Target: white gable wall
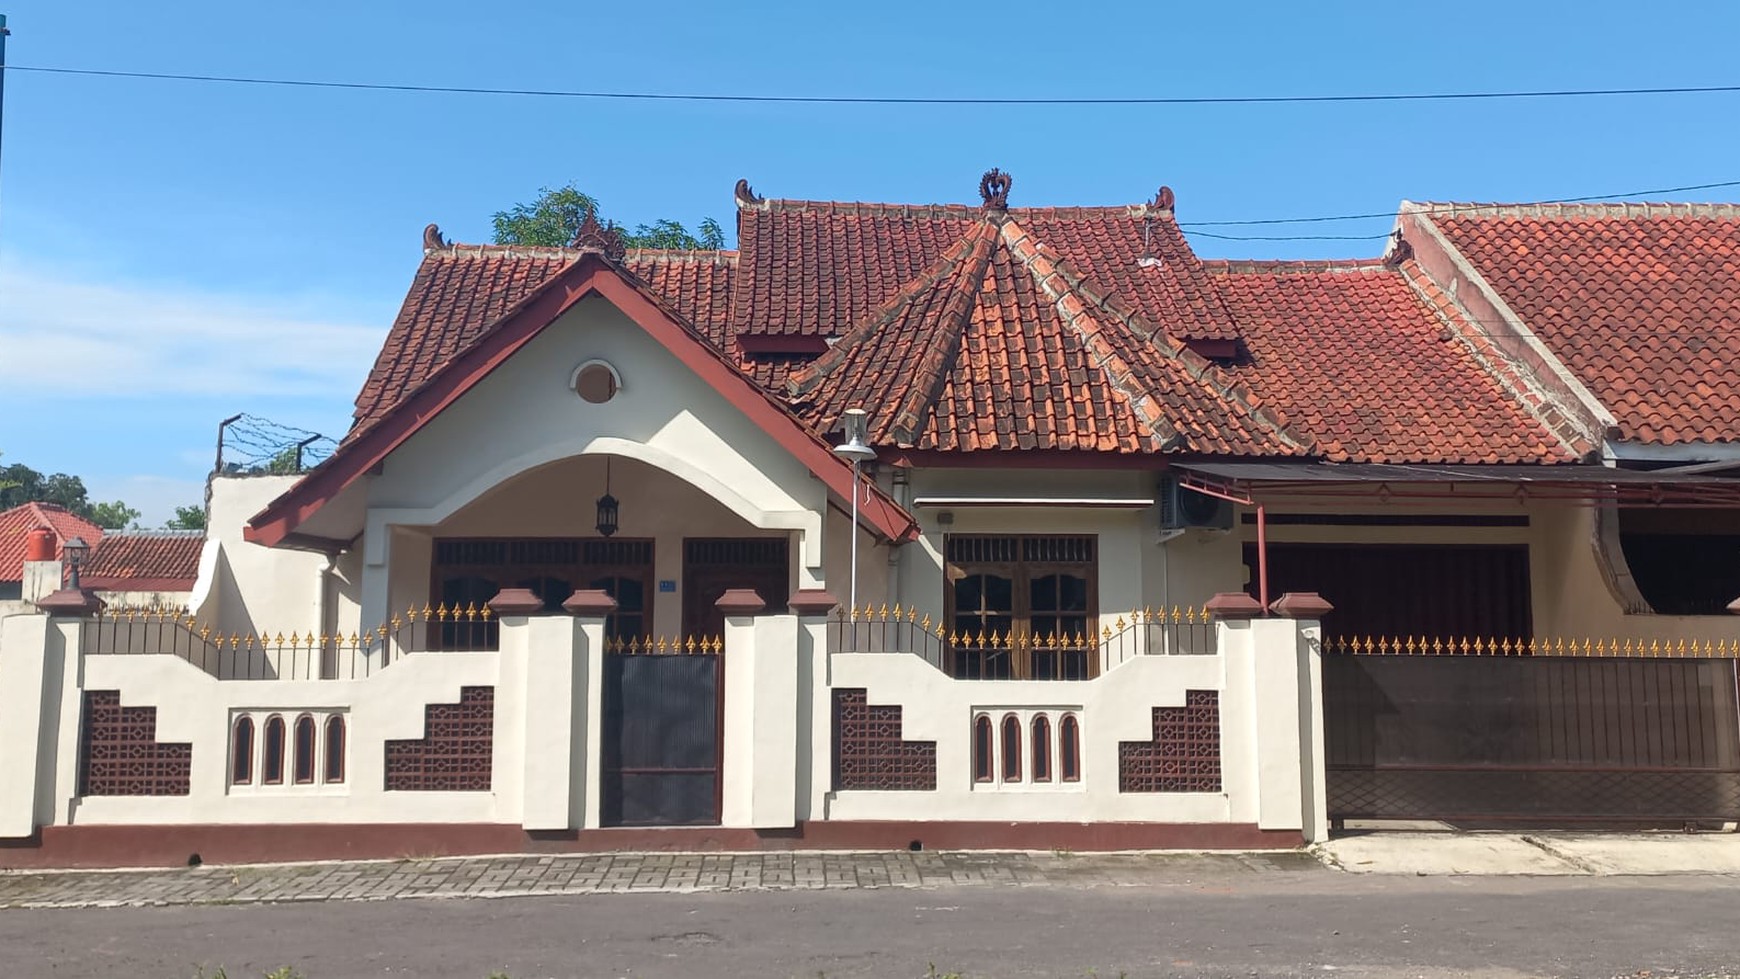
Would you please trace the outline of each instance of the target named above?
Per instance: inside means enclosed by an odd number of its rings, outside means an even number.
[[[612,454],[636,459],[695,486],[745,523],[762,531],[796,533],[800,587],[821,585],[821,527],[827,489],[770,436],[607,301],[592,298],[576,306],[394,451],[369,483],[363,583],[363,621],[384,617],[389,607],[386,571],[392,551],[421,551],[404,557],[427,569],[427,532],[501,484],[548,463],[584,454]],[[592,359],[609,362],[622,377],[622,390],[604,405],[585,402],[568,386],[577,367]],[[569,505],[590,517],[598,486],[574,486]],[[618,491],[625,515],[644,502]],[[391,527],[417,528],[394,534]]]

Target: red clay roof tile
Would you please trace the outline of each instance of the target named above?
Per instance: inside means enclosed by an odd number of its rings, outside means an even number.
[[[791,381],[791,390],[813,424],[826,428],[847,406],[875,405],[870,436],[877,444],[945,451],[1056,449],[1110,452],[1172,451],[1279,456],[1301,453],[1305,441],[1288,431],[1254,399],[1154,324],[1095,289],[1012,215],[975,219],[952,247]]]
[[[1442,316],[1410,282],[1411,262],[1396,270],[1376,261],[1348,263],[1280,262],[1208,263],[1241,326],[1250,361],[1230,371],[1248,384],[1290,424],[1317,437],[1331,460],[1366,462],[1506,463],[1569,462],[1576,457],[1563,440],[1521,405],[1476,361],[1461,339],[1447,334]]]
[[[46,527],[55,533],[56,541],[55,558],[60,559],[62,543],[74,537],[81,538],[94,549],[105,534],[101,528],[58,505],[38,502],[27,502],[0,513],[0,581],[15,582],[22,580],[27,539],[30,532],[39,527]]]
[[[107,534],[92,551],[83,575],[84,585],[99,590],[126,590],[130,583],[141,590],[189,590],[197,580],[200,559],[205,539],[202,531],[118,531]]]
[[[1623,439],[1663,444],[1740,440],[1740,306],[1740,206],[1654,204],[1489,205],[1423,205],[1442,232],[1526,325],[1614,415]]]

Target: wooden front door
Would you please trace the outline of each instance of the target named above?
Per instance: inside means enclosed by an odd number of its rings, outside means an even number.
[[[685,541],[685,558],[683,574],[683,629],[686,637],[710,638],[723,636],[724,617],[715,604],[728,589],[753,588],[766,603],[768,613],[785,612],[790,594],[789,544],[785,538],[744,538],[739,539],[689,539]]]

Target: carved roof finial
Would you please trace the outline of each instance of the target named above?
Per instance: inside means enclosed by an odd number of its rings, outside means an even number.
[[[625,256],[626,248],[619,228],[601,224],[597,219],[595,211],[589,209],[570,247],[601,253],[607,259],[613,262],[619,262]]]
[[[1170,211],[1175,209],[1175,193],[1169,186],[1163,186],[1158,189],[1153,203],[1158,208]]]
[[[1012,176],[994,167],[981,177],[980,191],[983,202],[983,209],[987,211],[1003,211],[1007,209],[1009,192],[1012,186]]]
[[[423,246],[426,252],[449,249],[452,245],[442,235],[436,223],[428,223],[423,232]]]
[[[1398,267],[1413,257],[1414,252],[1411,243],[1406,240],[1400,228],[1396,228],[1391,233],[1383,260],[1386,266],[1392,268]]]
[[[741,208],[754,206],[762,203],[763,199],[754,192],[747,179],[740,179],[735,183],[734,194],[737,205]]]

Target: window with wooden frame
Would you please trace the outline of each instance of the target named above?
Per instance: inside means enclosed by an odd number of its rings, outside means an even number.
[[[1013,713],[1005,716],[1002,722],[1002,782],[1020,782],[1022,778],[1022,730],[1020,720]]]
[[[979,783],[986,783],[994,781],[994,751],[992,722],[988,716],[981,714],[975,718],[973,729],[972,754],[973,780]]]
[[[280,715],[273,715],[266,721],[263,731],[262,783],[270,785],[283,783],[285,756],[285,721]]]
[[[294,726],[294,749],[293,776],[295,784],[311,784],[315,781],[316,763],[315,757],[316,739],[316,725],[312,716],[305,714],[297,719]]]
[[[324,782],[330,784],[342,783],[345,778],[345,757],[346,725],[343,715],[335,714],[328,717],[325,726],[325,751]]]
[[[240,785],[251,783],[253,779],[254,749],[254,738],[255,730],[252,718],[244,715],[235,721],[232,743],[232,758],[231,783]]]
[[[1032,745],[1030,767],[1032,782],[1051,782],[1052,735],[1050,721],[1045,714],[1039,714],[1032,720],[1031,733]]]
[[[952,676],[968,679],[1017,679],[1086,680],[1098,674],[1098,660],[1094,629],[1097,613],[1097,538],[1092,535],[949,535],[945,540],[945,604]]]
[[[1080,780],[1080,736],[1079,723],[1074,714],[1066,714],[1060,724],[1060,739],[1059,752],[1062,782],[1076,782]]]
[[[560,613],[562,603],[578,589],[602,589],[616,599],[619,608],[607,621],[607,634],[614,639],[646,638],[651,620],[654,545],[651,539],[623,538],[446,538],[435,540],[431,574],[432,603],[462,608],[475,604],[480,607],[504,587],[529,588],[543,603],[545,613]],[[448,622],[432,632],[431,639],[441,649],[493,648],[499,625],[491,620]]]

